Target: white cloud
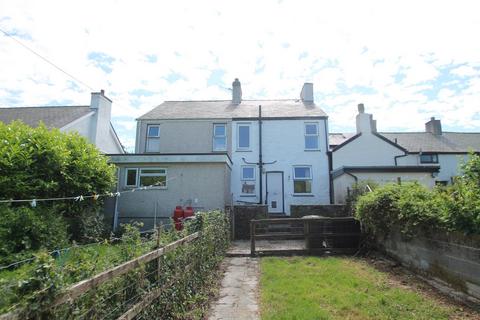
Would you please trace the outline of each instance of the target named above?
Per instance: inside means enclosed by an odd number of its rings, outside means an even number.
[[[20,40],[96,90],[104,89],[113,100],[114,122],[125,145],[134,143],[134,119],[165,100],[200,99],[230,99],[230,92],[221,87],[229,87],[236,76],[241,79],[245,98],[297,98],[303,82],[314,81],[318,103],[330,114],[330,128],[353,129],[357,102],[363,102],[378,120],[379,128],[390,128],[422,130],[424,121],[433,113],[457,129],[480,130],[475,114],[480,98],[479,70],[480,62],[480,41],[475,41],[480,25],[480,3],[464,1],[406,1],[395,3],[380,1],[339,1],[331,2],[297,1],[244,1],[234,4],[224,1],[131,2],[109,1],[75,1],[32,1],[0,2],[0,28],[32,36]],[[70,101],[74,104],[88,105],[90,89],[81,86],[73,88],[70,79],[8,38],[0,35],[0,104],[41,105],[56,101]],[[90,52],[102,52],[114,58],[111,73],[106,73],[97,67],[87,58]],[[225,74],[215,86],[207,82],[213,70],[224,70]],[[441,79],[441,69],[447,66],[459,66],[449,71],[453,79]],[[131,93],[137,89],[152,91],[153,95],[137,97]],[[168,81],[170,73],[182,75],[177,81]],[[455,83],[466,87],[459,92],[451,88]],[[157,60],[153,64],[145,58],[152,54]],[[13,91],[21,91],[15,99],[10,99]],[[421,90],[433,91],[430,95]]]

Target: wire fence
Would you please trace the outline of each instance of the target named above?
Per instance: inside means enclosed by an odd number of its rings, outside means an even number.
[[[138,231],[128,230],[121,238],[121,245],[111,243],[97,249],[116,247],[116,250],[107,250],[101,257],[94,254],[95,250],[84,255],[79,247],[72,247],[72,260],[60,265],[56,263],[47,263],[54,258],[39,257],[33,264],[36,268],[31,272],[37,275],[41,274],[41,284],[34,290],[28,293],[17,291],[8,308],[3,308],[0,298],[0,313],[10,312],[10,315],[0,315],[0,320],[9,319],[31,319],[38,318],[61,319],[150,319],[178,317],[208,300],[204,296],[211,284],[214,270],[223,257],[229,241],[229,225],[227,217],[221,212],[200,213],[200,219],[194,219],[181,233],[171,229],[159,231],[161,229]],[[12,292],[13,288],[4,286],[1,289],[8,294]],[[109,268],[102,264],[106,261],[110,262]],[[147,246],[140,250],[142,244]],[[145,237],[141,234],[150,234]]]

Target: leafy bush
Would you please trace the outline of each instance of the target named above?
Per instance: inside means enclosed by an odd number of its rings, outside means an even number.
[[[372,191],[378,187],[378,183],[374,181],[368,180],[360,180],[362,181],[355,182],[352,186],[352,188],[348,194],[346,198],[346,209],[351,215],[355,215],[355,210],[357,201],[359,197],[367,193]]]
[[[390,184],[377,188],[372,192],[364,195],[359,198],[356,208],[356,217],[362,222],[366,229],[376,235],[388,233],[394,226],[407,236],[411,236],[417,232],[431,229],[444,227],[444,222],[442,218],[445,214],[446,209],[441,197],[436,193],[417,183],[406,183],[401,185],[397,184]]]
[[[105,156],[83,137],[76,133],[63,133],[56,129],[49,129],[43,125],[33,129],[21,122],[17,121],[7,125],[0,122],[0,188],[0,193],[3,199],[57,198],[110,192],[115,182],[115,167],[109,164]],[[90,232],[91,228],[85,227],[84,223],[96,218],[99,210],[102,206],[102,198],[95,201],[90,199],[83,201],[36,202],[38,207],[50,208],[49,212],[69,218],[69,232],[76,241],[97,236]],[[12,209],[20,205],[13,204]]]
[[[32,253],[42,248],[51,249],[62,248],[68,243],[67,230],[67,225],[61,216],[47,208],[11,207],[3,204],[0,208],[0,264],[6,264],[30,257]]]
[[[50,308],[51,303],[64,288],[154,249],[157,242],[157,234],[153,234],[150,238],[142,238],[137,227],[126,224],[120,241],[113,244],[107,243],[95,246],[73,247],[65,256],[54,259],[45,253],[39,253],[35,261],[17,270],[0,272],[0,314],[11,310],[12,306],[20,309],[23,319],[116,319],[134,304],[142,300],[145,295],[157,288],[162,288],[162,295],[143,310],[139,318],[154,319],[201,319],[205,317],[212,288],[217,276],[216,270],[229,244],[229,223],[225,214],[218,211],[212,211],[199,214],[183,231],[165,230],[160,233],[160,246],[165,245],[196,231],[201,231],[201,237],[163,256],[158,265],[158,259],[142,265],[122,276],[117,277],[84,294],[74,301],[68,302],[56,308]]]
[[[360,197],[356,206],[356,216],[370,232],[375,235],[388,233],[393,227],[398,228],[403,234],[411,236],[422,231],[438,229],[459,232],[466,234],[480,234],[480,156],[475,154],[471,153],[467,162],[461,166],[462,176],[458,177],[453,185],[446,188],[436,188],[429,190],[418,184],[386,185]]]

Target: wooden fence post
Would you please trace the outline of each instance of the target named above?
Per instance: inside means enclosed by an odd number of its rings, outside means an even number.
[[[251,256],[254,256],[255,254],[255,232],[256,222],[255,220],[251,220],[250,223],[250,230],[251,248]]]
[[[157,260],[157,282],[160,282],[161,272],[161,260],[162,256],[159,256]],[[160,248],[161,232],[162,226],[160,223],[159,226],[157,228],[157,235],[156,248],[158,249]]]
[[[311,252],[310,233],[310,223],[311,219],[305,219],[304,224],[304,228],[305,246],[308,254],[312,253]]]

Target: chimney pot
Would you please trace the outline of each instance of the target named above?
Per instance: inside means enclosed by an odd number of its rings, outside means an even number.
[[[365,109],[364,105],[365,104],[362,103],[358,104],[358,112],[360,113],[364,113]]]
[[[103,90],[102,88],[100,92],[103,97],[105,94],[104,88]]]

